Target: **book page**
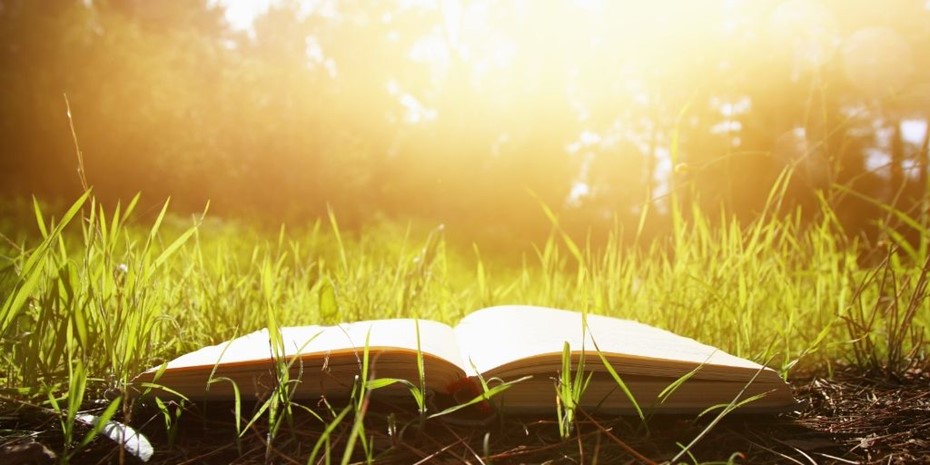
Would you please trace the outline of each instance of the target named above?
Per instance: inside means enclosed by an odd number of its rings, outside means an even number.
[[[328,326],[284,327],[280,331],[283,353],[274,353],[288,363],[287,388],[295,398],[349,397],[357,385],[367,343],[369,356],[368,375],[370,379],[396,378],[417,384],[423,372],[426,389],[446,394],[466,376],[461,366],[460,352],[452,327],[435,321],[407,319],[365,321]],[[240,398],[263,399],[280,386],[281,378],[273,353],[268,330],[260,330],[230,341],[200,349],[142,373],[132,381],[144,393],[147,383],[154,383],[152,392],[156,395],[180,395],[192,400],[209,399],[231,400]],[[376,395],[409,397],[409,392],[403,384],[396,383],[377,390]],[[423,359],[422,373],[418,364],[418,332]]]
[[[595,340],[601,352],[615,360],[621,358],[632,372],[658,375],[669,374],[703,364],[702,374],[712,371],[714,366],[726,367],[716,372],[725,374],[735,366],[740,374],[762,369],[761,365],[728,354],[718,349],[670,332],[633,321],[596,315],[587,315],[588,332],[582,332],[582,314],[578,312],[527,306],[502,306],[479,310],[468,315],[455,327],[468,375],[484,374],[511,364],[520,365],[521,360],[525,362],[521,370],[546,362],[546,369],[552,365],[553,353],[560,361],[564,342],[568,342],[572,351],[581,351],[582,345],[589,356],[587,363],[601,365],[595,351]],[[538,356],[549,354],[548,360],[541,360]],[[621,372],[622,366],[614,368]]]
[[[424,353],[447,361],[459,367],[463,366],[459,348],[452,328],[435,320],[392,319],[345,323],[333,326],[306,326],[281,328],[285,357],[299,356],[303,357],[334,352],[357,350],[360,359],[368,337],[368,348],[401,349],[415,352],[417,348],[417,323],[419,327],[420,348]],[[263,329],[229,341],[203,348],[175,359],[168,363],[167,371],[210,368],[217,364],[226,365],[251,364],[271,360],[272,353],[267,329]],[[148,371],[156,371],[157,367]]]

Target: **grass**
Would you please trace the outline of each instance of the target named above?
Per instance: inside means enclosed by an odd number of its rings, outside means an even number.
[[[281,229],[275,236],[200,215],[188,220],[168,215],[168,204],[151,219],[136,211],[136,200],[107,212],[88,192],[60,215],[47,214],[36,201],[32,214],[36,223],[29,234],[17,234],[11,226],[0,243],[0,393],[5,414],[33,404],[59,419],[49,428],[61,438],[59,457],[66,461],[92,442],[99,429],[84,428],[75,421],[79,413],[94,413],[133,425],[135,404],[126,391],[127,382],[141,371],[190,350],[258,329],[314,323],[393,317],[414,317],[453,322],[474,309],[494,304],[513,303],[536,304],[635,319],[693,337],[738,355],[774,365],[786,376],[803,372],[829,373],[836,364],[850,364],[891,377],[927,362],[928,316],[926,297],[928,257],[926,244],[897,244],[891,235],[886,259],[877,267],[860,264],[861,243],[847,236],[826,206],[818,223],[804,224],[797,215],[779,216],[769,212],[750,225],[693,212],[665,239],[633,247],[622,246],[626,232],[618,226],[602,246],[576,242],[559,228],[556,214],[546,209],[554,225],[550,238],[516,266],[483,255],[476,244],[448,244],[441,228],[426,231],[390,224],[371,226],[360,232],[341,231],[335,214],[302,230]],[[341,462],[377,460],[374,442],[364,423],[368,392],[394,381],[369,379],[363,373],[353,406],[332,406],[315,417],[321,433],[309,454],[330,463],[332,442],[347,444]],[[300,405],[290,399],[289,367],[281,366],[278,391],[243,424],[242,407],[236,402],[236,437],[240,437],[266,421],[265,456],[269,461],[282,426],[293,422]],[[556,430],[567,440],[577,436],[573,403],[583,389],[584,377],[568,366],[558,387],[563,409]],[[417,403],[417,428],[423,429],[427,418],[421,378],[408,386]],[[159,402],[165,431],[173,432],[184,408]],[[15,427],[3,432],[15,437]]]

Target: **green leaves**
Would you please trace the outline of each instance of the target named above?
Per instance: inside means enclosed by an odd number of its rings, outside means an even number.
[[[35,250],[21,257],[20,277],[19,281],[10,294],[6,297],[0,310],[0,338],[5,337],[11,323],[20,313],[28,298],[32,296],[43,279],[46,268],[50,263],[50,256],[53,252],[52,246],[60,241],[62,232],[82,208],[90,195],[90,192],[85,192],[71,206],[50,232],[46,228],[38,201],[34,199],[33,203],[37,221],[43,237],[42,241]]]
[[[582,347],[577,365],[572,366],[573,353],[567,340],[563,345],[562,366],[556,385],[556,402],[559,424],[559,431],[562,438],[566,439],[571,436],[574,430],[574,422],[584,393],[594,372],[585,373],[585,353]]]
[[[638,417],[643,421],[645,418],[644,414],[639,404],[626,384],[617,372],[598,348],[595,342],[595,348],[600,359],[603,365],[624,395],[629,399],[636,412]]]
[[[335,324],[341,322],[340,318],[339,307],[336,298],[335,288],[331,279],[323,279],[318,292],[319,310],[322,324]]]
[[[268,350],[276,356],[278,383],[275,400],[250,413],[235,406],[237,437],[267,419],[271,431],[290,419],[289,408],[305,408],[291,398],[300,374],[299,359],[288,358],[277,336],[277,327],[412,315],[453,323],[464,312],[506,301],[586,309],[655,324],[758,360],[771,360],[785,372],[797,363],[816,367],[820,361],[845,357],[895,372],[925,358],[927,327],[919,312],[926,307],[926,247],[899,248],[877,271],[862,268],[853,249],[835,234],[838,223],[832,216],[816,227],[804,228],[796,218],[768,220],[747,226],[734,222],[719,227],[696,211],[677,234],[678,248],[630,248],[618,229],[602,249],[567,238],[557,224],[537,253],[516,264],[497,259],[495,249],[458,248],[438,234],[390,225],[358,235],[340,231],[334,215],[308,232],[266,236],[240,224],[213,223],[182,226],[164,205],[149,223],[138,224],[132,214],[138,199],[109,211],[84,194],[56,221],[37,201],[32,204],[36,233],[29,247],[12,247],[6,273],[0,319],[4,387],[26,396],[38,396],[61,413],[63,431],[70,430],[69,448],[81,445],[81,400],[100,399],[103,389],[120,389],[129,377],[184,352],[266,326],[272,328]],[[366,355],[350,410],[331,408],[317,417],[330,432],[352,415],[364,417],[368,393],[394,389],[415,400],[422,422],[492,399],[520,380],[481,380],[481,392],[437,413],[427,399],[428,366],[420,352],[416,360],[418,375],[412,379],[377,378]],[[578,356],[566,348],[555,391],[562,435],[571,435],[580,400],[590,378]],[[599,354],[600,362],[642,418],[643,413],[616,370]],[[356,448],[373,451],[362,419],[353,424]],[[163,401],[162,414],[169,429],[174,414]],[[215,388],[231,380],[219,374],[210,381]],[[335,441],[331,436],[320,443],[318,453]],[[688,378],[669,385],[663,397]],[[925,260],[913,263],[911,253]]]

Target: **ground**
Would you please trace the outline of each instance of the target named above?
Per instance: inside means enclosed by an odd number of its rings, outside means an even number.
[[[375,463],[540,463],[557,464],[588,463],[662,463],[676,458],[683,446],[700,437],[696,444],[676,459],[685,463],[732,460],[737,463],[930,463],[930,373],[912,372],[893,382],[883,377],[837,374],[832,380],[816,377],[791,382],[800,403],[796,411],[777,415],[730,415],[710,428],[712,417],[697,420],[684,417],[657,416],[649,420],[647,428],[635,418],[605,419],[581,415],[572,439],[561,441],[554,418],[513,418],[477,425],[459,421],[428,420],[422,427],[407,409],[373,404],[366,417],[366,432],[375,452]],[[150,463],[305,463],[320,433],[319,421],[295,411],[292,423],[282,425],[271,448],[267,446],[267,424],[249,429],[238,442],[229,414],[233,405],[193,405],[182,417],[171,446],[157,412],[141,410],[134,421],[146,424],[143,429],[155,443],[156,453]],[[52,463],[47,451],[62,443],[55,421],[21,406],[18,414],[0,417],[0,431],[37,431],[27,440],[23,434],[12,434],[0,443],[0,462],[9,464]],[[120,463],[119,447],[102,437],[73,458],[72,463]],[[332,443],[343,443],[351,422],[333,432]],[[332,462],[341,461],[343,449],[334,447]],[[125,463],[138,463],[132,456],[123,454]],[[361,461],[365,458],[358,454],[352,458]]]

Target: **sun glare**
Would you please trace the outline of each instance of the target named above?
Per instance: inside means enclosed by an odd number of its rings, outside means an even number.
[[[692,191],[709,205],[738,204],[748,215],[758,209],[779,169],[796,165],[806,172],[803,182],[819,188],[843,177],[862,179],[852,170],[874,168],[877,179],[903,179],[898,166],[909,173],[926,136],[921,114],[930,102],[926,73],[926,9],[920,4],[892,1],[907,13],[866,0],[417,0],[208,0],[204,2],[86,2],[61,21],[85,46],[80,57],[70,49],[68,60],[93,62],[76,75],[54,68],[46,76],[68,76],[56,88],[92,89],[74,96],[76,104],[100,109],[87,140],[95,153],[108,153],[99,177],[129,191],[131,175],[105,175],[110,166],[142,176],[173,176],[200,201],[221,198],[233,204],[273,205],[280,194],[261,192],[257,185],[274,185],[290,198],[311,199],[306,211],[319,212],[331,204],[364,205],[367,201],[385,211],[405,213],[537,218],[534,197],[583,218],[608,219],[618,214],[639,223],[638,211],[670,212],[671,194]],[[120,126],[108,122],[110,115],[123,114],[124,106],[105,102],[135,102]],[[134,165],[120,157],[145,146],[145,162]],[[206,166],[216,170],[209,183],[192,183]],[[836,150],[859,151],[842,164]],[[60,48],[26,44],[51,54]],[[94,88],[101,81],[119,83],[102,90]],[[123,131],[112,138],[102,127]]]
[[[266,11],[274,0],[215,0],[215,2],[221,5],[225,8],[225,17],[232,27],[241,30],[248,30],[252,25],[256,17]]]
[[[747,96],[727,96],[726,88],[747,73],[776,66],[790,71],[789,80],[796,82],[840,59],[850,82],[867,94],[880,96],[901,87],[911,74],[911,49],[893,29],[877,27],[845,35],[833,11],[823,2],[811,0],[765,1],[725,0],[718,2],[667,0],[648,2],[587,0],[502,2],[449,0],[398,1],[395,12],[372,7],[371,17],[359,17],[357,58],[379,63],[378,49],[402,46],[406,64],[385,63],[387,79],[379,84],[395,102],[397,110],[388,120],[408,125],[445,124],[455,120],[470,121],[472,132],[491,120],[508,144],[493,143],[492,152],[498,156],[526,137],[540,137],[530,133],[518,134],[514,121],[529,121],[551,112],[561,112],[568,119],[582,123],[560,143],[578,173],[568,190],[567,203],[576,204],[598,192],[595,174],[607,153],[624,153],[621,169],[642,171],[643,182],[655,184],[652,193],[668,192],[673,151],[668,131],[653,116],[661,106],[685,107],[696,91],[712,93],[710,103],[717,116],[707,123],[710,135],[721,140],[720,150],[735,152],[746,142],[743,118],[756,104]],[[226,18],[235,29],[250,31],[256,18],[278,3],[273,0],[216,0],[226,7]],[[325,63],[331,77],[339,76],[341,64],[327,58],[334,47],[351,48],[353,43],[325,44],[309,36],[305,53],[311,65]],[[298,2],[306,12],[327,10],[327,21],[341,21],[338,4],[323,0]],[[398,19],[407,9],[422,9],[422,23]],[[804,133],[775,151],[809,146]],[[371,95],[362,95],[352,108],[365,108]],[[450,151],[438,147],[434,150],[450,158]],[[788,127],[785,134],[798,133]]]

